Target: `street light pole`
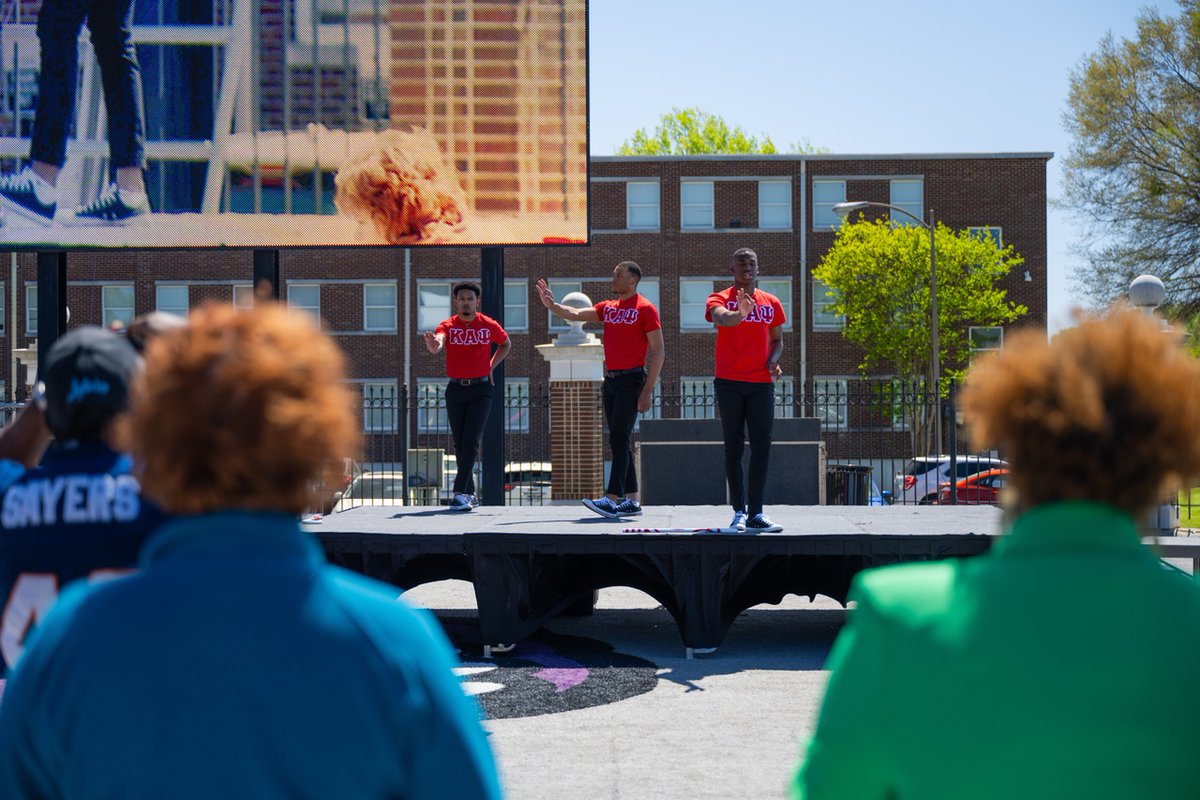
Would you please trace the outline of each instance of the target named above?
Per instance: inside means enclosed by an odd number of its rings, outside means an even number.
[[[931,284],[931,349],[932,383],[934,391],[935,409],[934,430],[936,455],[940,456],[942,447],[942,431],[940,391],[940,368],[939,323],[937,296],[937,287],[935,219],[933,208],[928,211],[928,223],[904,208],[885,203],[869,201],[848,201],[834,204],[832,211],[839,216],[843,217],[868,207],[886,208],[904,214],[929,231],[930,236]]]

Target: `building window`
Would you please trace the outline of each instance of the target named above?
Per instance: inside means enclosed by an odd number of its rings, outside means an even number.
[[[969,339],[972,358],[990,352],[1000,351],[1003,346],[1003,327],[979,327],[971,326],[969,330]]]
[[[364,331],[395,331],[397,327],[397,316],[396,301],[397,289],[395,283],[387,283],[375,284],[369,283],[363,285],[364,319]]]
[[[444,320],[451,316],[451,307],[450,294],[451,284],[447,282],[418,282],[417,289],[417,326],[420,331],[432,331]]]
[[[289,308],[303,311],[310,314],[316,323],[320,326],[320,284],[288,284],[288,304]]]
[[[845,326],[845,319],[843,315],[832,312],[831,308],[835,302],[835,296],[832,289],[818,279],[812,278],[812,303],[813,325],[814,330],[842,330]]]
[[[1000,227],[990,226],[974,226],[968,228],[969,234],[974,237],[991,241],[997,249],[1003,249],[1002,230]]]
[[[504,296],[503,300],[504,318],[503,327],[508,331],[527,331],[529,326],[528,318],[528,301],[529,293],[527,280],[505,280],[504,285]]]
[[[685,377],[680,379],[680,418],[689,419],[712,419],[716,417],[716,403],[712,378],[691,378]]]
[[[657,276],[652,278],[644,278],[639,281],[637,289],[638,293],[657,308],[660,312],[661,319],[660,294],[660,280]]]
[[[236,309],[245,311],[252,310],[254,306],[254,292],[252,284],[235,284],[232,288],[233,305]]]
[[[448,418],[444,399],[445,381],[436,379],[418,379],[414,407],[417,423],[417,432],[425,434],[442,433],[449,433]]]
[[[556,301],[561,304],[566,295],[572,292],[582,292],[582,282],[576,281],[547,280],[547,284]],[[547,308],[548,327],[550,331],[564,332],[570,330],[570,323],[554,314]]]
[[[38,334],[38,293],[36,284],[32,285],[27,285],[25,291],[25,325],[26,335],[30,337],[36,337]]]
[[[918,220],[925,221],[923,194],[923,180],[917,179],[899,179],[890,181],[890,204],[909,212]],[[906,215],[893,211],[889,211],[893,225],[915,225],[914,220]]]
[[[837,228],[841,224],[842,218],[833,212],[833,206],[838,203],[845,202],[846,194],[846,182],[842,180],[814,180],[812,184],[813,226],[814,231],[824,231]]]
[[[187,317],[189,313],[189,290],[187,285],[156,285],[156,310],[172,314],[181,317]]]
[[[631,230],[658,230],[660,226],[660,184],[656,181],[648,182],[626,182],[627,208],[627,228]]]
[[[848,427],[849,406],[848,399],[848,381],[844,379],[824,378],[817,377],[813,380],[814,386],[813,402],[814,414],[821,422],[822,427],[826,429],[844,429]]]
[[[773,389],[775,414],[775,418],[790,418],[795,417],[796,398],[794,377],[784,375],[775,380]]]
[[[506,378],[504,383],[505,405],[505,418],[504,429],[506,433],[528,433],[530,429],[530,383],[528,378]]]
[[[758,227],[762,229],[791,229],[791,182],[787,180],[764,180],[759,182]]]
[[[367,433],[392,433],[398,431],[399,409],[397,386],[396,381],[369,381],[362,384],[363,416],[363,430]]]
[[[680,279],[680,312],[679,317],[681,330],[712,330],[712,323],[705,319],[707,300],[714,289],[714,282],[710,279]]]
[[[712,229],[714,225],[713,192],[713,181],[681,181],[681,228],[689,230],[700,229]]]
[[[134,287],[130,284],[120,284],[102,286],[102,318],[104,327],[109,327],[118,322],[123,326],[127,326],[132,322],[134,315]]]
[[[792,329],[792,302],[791,279],[769,278],[771,279],[759,279],[758,288],[777,297],[780,301],[784,311],[785,321],[782,327],[785,331]]]

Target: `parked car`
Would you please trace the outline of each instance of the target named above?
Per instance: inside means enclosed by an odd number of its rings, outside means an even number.
[[[894,501],[892,492],[885,492],[881,491],[873,478],[870,482],[870,487],[868,501],[868,506],[882,506],[891,505]]]
[[[363,473],[354,479],[332,508],[334,513],[361,506],[394,506],[422,504],[422,490],[432,486],[436,496],[436,483],[420,474],[413,474],[406,483],[403,471],[372,471]]]
[[[958,480],[955,485],[956,503],[961,504],[998,504],[1001,491],[1006,483],[1009,470],[1005,468],[1000,468],[983,471]],[[942,483],[939,503],[946,504],[951,502],[951,489],[950,482]]]
[[[951,482],[949,455],[915,457],[908,462],[905,472],[896,476],[895,493],[896,502],[907,504],[931,504],[937,502],[942,484]],[[953,479],[957,480],[982,471],[1008,466],[1007,462],[1000,458],[974,455],[957,456]]]
[[[552,499],[551,479],[552,465],[548,462],[509,462],[505,467],[505,493],[507,505],[544,505]]]

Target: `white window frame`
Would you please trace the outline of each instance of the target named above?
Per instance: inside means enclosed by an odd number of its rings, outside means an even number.
[[[790,230],[792,226],[791,179],[765,179],[758,182],[758,228],[766,230]],[[769,199],[764,196],[764,189],[783,186],[783,199]],[[772,211],[776,217],[781,217],[781,221],[771,221]]]
[[[685,419],[715,419],[717,415],[717,409],[715,391],[712,377],[704,377],[684,376],[679,379],[679,417]],[[701,399],[698,404],[687,401]]]
[[[821,427],[826,430],[846,430],[849,426],[848,378],[813,376],[813,413],[821,422]],[[835,405],[828,402],[830,396],[838,400]],[[835,413],[830,415],[831,406]]]
[[[837,228],[841,225],[844,218],[834,213],[833,207],[836,203],[845,202],[846,196],[846,180],[831,180],[813,179],[812,187],[813,231],[829,231]],[[825,196],[821,189],[830,189],[833,194]],[[840,192],[835,190],[840,186]]]
[[[970,346],[971,357],[973,358],[979,355],[992,352],[998,352],[1003,349],[1004,335],[1004,328],[1000,326],[970,326],[968,329],[968,339]],[[998,337],[996,346],[977,346],[977,336],[983,337],[985,334],[990,335],[994,333]]]
[[[924,209],[924,180],[920,178],[906,178],[904,179],[894,179],[889,182],[889,203],[910,212],[917,219],[924,221],[926,220]],[[904,214],[898,213],[889,209],[889,217],[892,224],[896,226],[905,225],[918,225],[913,219]],[[912,187],[917,186],[920,190],[917,199],[902,199],[897,197],[897,191]]]
[[[528,433],[530,429],[531,406],[530,401],[530,378],[512,378],[506,377],[504,385],[504,411],[505,415],[504,428],[505,433]]]
[[[710,180],[685,180],[680,180],[680,228],[687,231],[700,230],[712,230],[714,226],[715,210],[715,183]],[[704,188],[708,189],[705,197]]]
[[[38,337],[38,288],[35,282],[34,284],[26,284],[25,289],[25,333],[27,337]]]
[[[399,431],[399,409],[400,401],[398,388],[396,380],[367,380],[360,383],[363,431],[368,434],[393,433]]]
[[[680,277],[679,282],[679,323],[681,331],[713,331],[713,323],[705,319],[707,299],[715,289],[715,280],[711,278],[701,278],[697,277],[687,278]],[[688,287],[693,286],[699,287],[701,285],[707,286],[707,290],[699,303],[686,301],[685,295],[699,296],[689,291]]]
[[[188,284],[168,283],[155,285],[155,306],[156,310],[184,318],[188,317],[190,310],[190,290]],[[176,297],[164,302],[164,289],[168,294],[181,290],[183,294],[183,304],[178,303],[180,298]]]
[[[846,322],[845,315],[829,313],[828,309],[836,300],[827,294],[831,291],[829,287],[821,281],[813,277],[811,294],[813,330],[838,331],[844,330]]]
[[[503,299],[503,326],[507,332],[529,331],[529,291],[527,279],[505,279],[503,289],[504,294]],[[521,321],[515,320],[518,315]]]
[[[771,276],[767,277],[760,277],[757,283],[757,287],[775,296],[779,299],[784,311],[785,321],[781,327],[785,331],[792,330],[793,315],[792,310],[792,281],[790,277],[780,277]]]
[[[1003,249],[1003,229],[999,226],[970,226],[968,230],[969,235],[979,238],[988,240],[994,243],[997,249]]]
[[[562,303],[564,297],[571,292],[583,292],[583,282],[577,280],[555,279],[547,279],[547,284],[553,296],[557,302]],[[553,332],[564,332],[570,330],[570,322],[555,315],[550,309],[546,309],[549,330]]]
[[[101,286],[102,314],[102,325],[107,328],[117,321],[128,327],[135,315],[136,299],[136,292],[132,282],[121,282],[119,283],[105,284]],[[118,299],[126,299],[114,297],[119,292],[129,292],[129,305],[113,302]]]
[[[311,315],[317,324],[321,325],[321,287],[319,283],[305,282],[289,283],[287,287],[287,302],[289,309],[299,310]],[[314,290],[316,294],[316,302],[315,306],[307,302],[298,302],[297,290],[310,290]]]
[[[433,330],[443,321],[451,316],[451,298],[450,293],[452,282],[444,281],[417,281],[416,306],[417,327],[419,331]],[[426,304],[426,300],[437,300]]]
[[[626,230],[637,230],[658,231],[661,226],[661,191],[660,182],[656,181],[626,181]],[[648,220],[652,213],[653,223]],[[645,221],[639,218],[645,216]]]
[[[417,434],[449,434],[448,415],[445,402],[446,379],[418,378],[416,385],[417,392],[413,400],[412,410],[417,422]]]
[[[246,311],[253,309],[255,300],[253,284],[234,284],[232,287],[232,304],[235,309]]]
[[[363,296],[363,330],[374,332],[395,332],[397,328],[397,286],[395,282],[365,282],[362,286]],[[390,290],[390,302],[380,302],[381,297],[370,298],[371,290]],[[372,311],[378,317],[382,315],[383,319],[372,322]]]

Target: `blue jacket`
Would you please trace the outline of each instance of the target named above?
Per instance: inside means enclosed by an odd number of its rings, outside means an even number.
[[[276,513],[227,512],[179,519],[164,525],[145,546],[141,572],[103,584],[69,589],[35,635],[0,704],[0,798],[391,798],[457,800],[500,797],[495,768],[475,703],[465,695],[452,671],[455,658],[435,619],[398,601],[398,589],[325,564],[318,542],[300,531],[296,518]]]

